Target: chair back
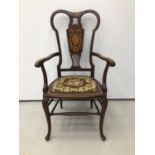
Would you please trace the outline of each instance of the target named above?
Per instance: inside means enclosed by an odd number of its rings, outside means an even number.
[[[92,54],[94,39],[96,30],[98,29],[100,22],[100,17],[98,13],[96,11],[92,10],[87,10],[79,12],[72,12],[64,10],[56,10],[51,16],[50,20],[51,26],[55,32],[58,45],[58,48],[60,55],[59,63],[57,67],[58,71],[58,77],[60,77],[62,71],[90,71],[92,78],[94,75],[94,65],[92,61]],[[55,25],[54,22],[54,17],[59,13],[67,15],[69,18],[69,22],[67,30],[66,29],[68,43],[69,51],[72,62],[72,64],[70,68],[63,68],[61,67],[62,63],[62,51],[60,42],[60,38],[58,30]],[[84,15],[89,13],[94,14],[97,20],[96,24],[92,32],[90,43],[89,54],[89,60],[90,68],[83,68],[80,66],[80,62],[81,54],[83,50],[84,36],[84,31],[83,26],[81,20]]]

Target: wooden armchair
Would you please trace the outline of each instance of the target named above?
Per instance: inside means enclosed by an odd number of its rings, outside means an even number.
[[[51,122],[50,117],[57,115],[65,115],[69,116],[78,115],[99,115],[99,129],[102,140],[105,140],[106,138],[103,133],[103,123],[106,110],[108,104],[107,95],[107,89],[106,82],[107,74],[109,67],[115,66],[115,62],[111,59],[100,55],[99,53],[93,52],[93,45],[94,41],[95,33],[99,26],[100,22],[100,16],[96,11],[92,10],[87,10],[80,12],[71,12],[64,10],[57,10],[51,15],[50,22],[51,26],[55,32],[58,45],[58,49],[59,51],[39,60],[35,63],[35,67],[41,67],[42,72],[44,80],[43,91],[43,97],[42,104],[45,114],[47,121],[48,128],[48,132],[45,138],[48,141],[50,137],[51,129]],[[89,57],[90,68],[82,68],[80,65],[80,59],[82,51],[83,46],[84,30],[82,26],[81,19],[83,15],[88,13],[94,14],[97,19],[97,22],[95,27],[92,32]],[[69,18],[69,23],[67,31],[67,36],[69,49],[69,53],[72,61],[72,64],[70,68],[62,68],[62,52],[61,47],[58,30],[54,24],[54,18],[58,13],[62,13],[66,14]],[[58,103],[60,103],[60,107],[63,108],[63,100],[89,100],[90,102],[91,108],[95,107],[98,112],[55,112],[55,108],[57,107]],[[59,57],[59,62],[57,68],[58,78],[54,80],[51,84],[48,85],[48,80],[45,68],[44,67],[44,63],[49,60],[55,57]],[[104,61],[106,61],[106,65],[103,73],[102,84],[94,78],[95,65],[93,63],[92,58],[93,56],[98,58]],[[62,72],[66,72],[73,71],[90,72],[90,76],[80,76],[75,75],[69,76],[62,76]],[[50,112],[49,110],[49,106],[54,99],[57,101]],[[96,100],[98,100],[100,104],[101,108],[100,109],[96,103]],[[73,23],[75,18],[77,23]]]

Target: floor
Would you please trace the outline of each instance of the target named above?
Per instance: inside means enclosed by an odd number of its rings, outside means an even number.
[[[46,142],[44,138],[46,134],[47,130],[46,122],[44,114],[42,109],[41,102],[26,102],[20,103],[19,115],[20,115],[20,134],[20,151],[19,155],[134,155],[134,101],[109,101],[107,112],[105,118],[104,129],[104,133],[108,139],[104,142],[102,141],[99,134],[98,124],[99,118],[98,116],[76,116],[72,117],[68,116],[56,116],[52,117],[52,135],[50,141]],[[78,109],[82,111],[84,110],[91,111],[89,103],[85,101],[75,102],[68,101],[64,102],[64,107],[63,111],[72,110]],[[60,111],[59,106],[57,110]]]

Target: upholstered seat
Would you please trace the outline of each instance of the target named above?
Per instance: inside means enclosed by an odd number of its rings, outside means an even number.
[[[64,93],[64,98],[70,96],[74,97],[75,98],[80,95],[83,94],[83,97],[87,97],[87,93],[89,94],[88,96],[90,97],[90,92],[93,95],[98,96],[103,95],[102,87],[97,80],[94,79],[90,77],[86,76],[63,76],[59,78],[58,78],[49,85],[49,89],[48,90],[47,95],[52,97],[54,95],[55,97],[56,93],[59,97],[60,93],[62,96]],[[74,94],[74,96],[71,95]]]

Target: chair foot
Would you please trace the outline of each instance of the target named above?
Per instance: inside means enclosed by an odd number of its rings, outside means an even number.
[[[50,137],[50,135],[47,135],[45,138],[46,141],[49,141]]]
[[[103,135],[102,134],[101,139],[104,141],[106,141],[106,137]]]

